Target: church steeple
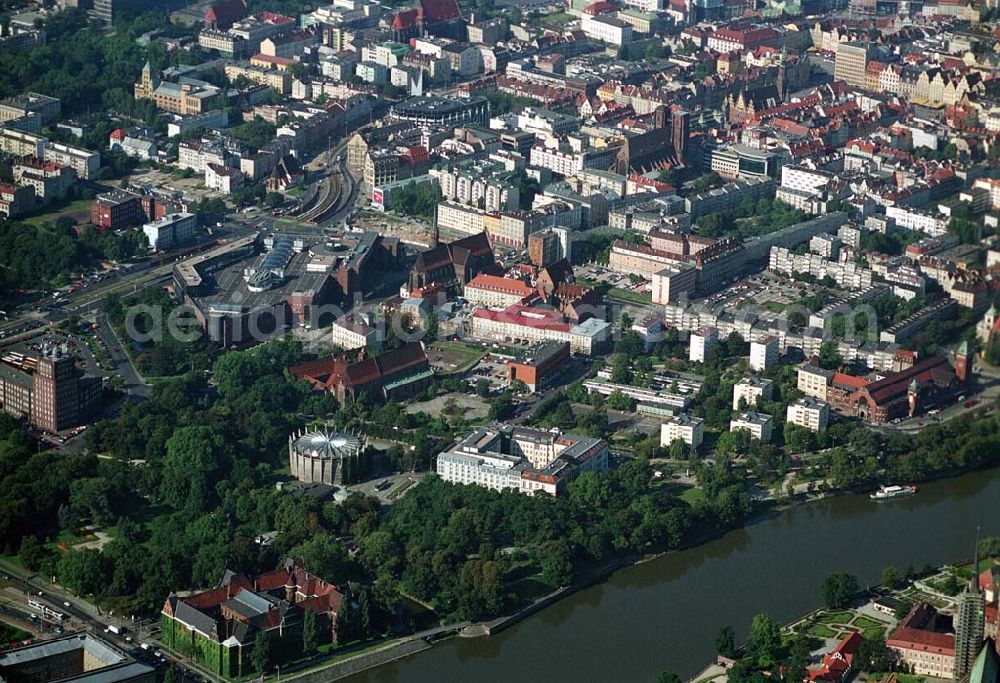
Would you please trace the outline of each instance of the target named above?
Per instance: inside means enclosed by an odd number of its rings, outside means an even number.
[[[780,101],[784,103],[787,92],[787,48],[783,45],[779,58],[775,83],[775,87]]]

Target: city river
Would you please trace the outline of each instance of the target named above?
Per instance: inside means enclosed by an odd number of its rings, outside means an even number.
[[[856,572],[863,584],[874,582],[889,563],[903,569],[971,557],[976,524],[981,525],[983,535],[1000,535],[1000,470],[995,469],[924,485],[916,496],[878,504],[861,495],[838,497],[790,509],[700,546],[619,571],[602,583],[569,597],[494,637],[450,640],[416,656],[350,678],[351,683],[467,682],[653,681],[661,671],[672,671],[685,678],[694,675],[714,657],[713,642],[720,625],[731,624],[742,641],[753,614],[765,610],[784,623],[820,605],[819,590],[823,577],[835,570]]]

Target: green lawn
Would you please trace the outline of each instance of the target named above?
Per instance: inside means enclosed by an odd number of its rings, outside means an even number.
[[[608,296],[640,304],[650,304],[652,300],[650,294],[641,294],[634,291],[616,287],[612,287],[607,293]]]
[[[331,657],[326,659],[316,667],[309,668],[319,668],[340,660],[357,655],[386,647],[392,641],[384,640],[380,640],[366,646],[361,646],[361,641],[356,641],[342,645],[337,645],[329,644],[321,645],[318,649],[321,654],[338,653]]]
[[[538,577],[529,577],[512,583],[510,589],[515,597],[515,603],[523,605],[528,604],[552,592],[555,588],[540,580]]]
[[[542,23],[547,24],[556,24],[565,25],[577,18],[565,12],[555,12],[544,15],[538,20]]]
[[[831,613],[825,612],[815,618],[820,624],[831,624],[844,625],[848,623],[853,616],[853,613],[848,611]]]
[[[764,304],[764,307],[776,313],[780,313],[784,311],[786,307],[785,305],[774,301],[769,301]]]
[[[832,638],[836,637],[836,632],[831,629],[827,626],[822,624],[815,624],[808,629],[807,634],[822,638]]]
[[[56,205],[44,213],[21,219],[23,222],[37,226],[41,226],[48,222],[54,223],[58,217],[63,215],[80,214],[89,214],[91,200],[84,199],[80,199],[69,203]]]
[[[885,635],[885,629],[881,628],[868,628],[861,631],[861,635],[867,640],[871,640]]]
[[[698,487],[688,487],[684,492],[680,494],[679,498],[692,506],[696,505],[699,502],[705,500],[705,495],[703,490]]]
[[[853,625],[863,630],[878,628],[883,628],[888,624],[862,615],[857,618],[854,622]]]

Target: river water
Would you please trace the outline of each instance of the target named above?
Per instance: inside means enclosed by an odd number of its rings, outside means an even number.
[[[606,681],[653,681],[661,671],[672,671],[687,679],[714,658],[713,640],[721,625],[733,625],[741,642],[753,615],[765,610],[784,624],[820,605],[819,586],[829,572],[841,570],[857,573],[862,585],[876,582],[883,567],[892,564],[903,569],[971,557],[976,525],[982,526],[982,535],[1000,535],[1000,470],[995,469],[924,485],[916,496],[878,504],[861,495],[832,498],[781,512],[706,544],[616,572],[607,581],[565,599],[496,636],[473,639],[453,639],[413,657],[350,678],[351,683],[509,682]]]

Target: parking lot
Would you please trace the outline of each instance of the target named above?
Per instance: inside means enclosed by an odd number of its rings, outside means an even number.
[[[786,278],[767,273],[762,273],[743,280],[704,299],[704,303],[711,306],[717,305],[737,309],[750,305],[758,305],[769,309],[776,313],[782,312],[785,307],[796,303],[803,298],[812,296],[827,289],[819,286],[800,282],[794,282]]]
[[[390,475],[347,487],[347,490],[378,498],[384,504],[390,504],[413,486],[420,482],[426,473],[405,472]]]
[[[574,275],[579,279],[583,279],[587,281],[642,294],[647,294],[651,292],[651,282],[634,274],[624,274],[596,264],[574,267]]]

